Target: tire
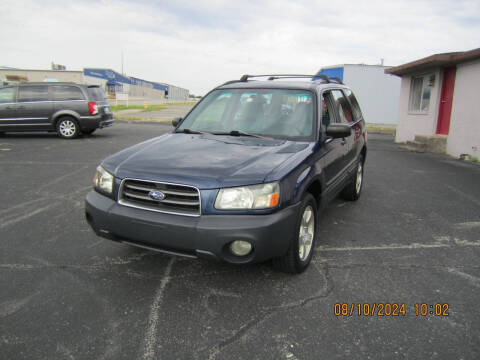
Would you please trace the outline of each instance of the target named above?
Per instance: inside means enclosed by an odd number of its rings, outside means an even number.
[[[286,254],[282,257],[273,259],[273,267],[277,270],[288,273],[295,274],[302,273],[308,266],[312,260],[317,234],[317,205],[315,199],[310,193],[306,193],[303,198],[301,204],[297,218],[295,234],[291,241],[290,246]]]
[[[350,201],[357,201],[360,197],[363,187],[363,173],[364,165],[363,156],[361,156],[358,162],[356,171],[351,182],[345,187],[341,193],[341,197],[345,200]]]
[[[82,130],[82,134],[86,135],[90,135],[94,133],[96,129],[89,129],[87,130]]]
[[[70,117],[62,117],[57,121],[56,128],[58,135],[66,139],[72,139],[78,137],[80,133],[80,129],[78,123],[74,118]]]

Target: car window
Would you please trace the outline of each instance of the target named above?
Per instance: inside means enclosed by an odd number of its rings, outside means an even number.
[[[0,88],[0,103],[10,103],[14,102],[15,87],[8,87],[6,88]]]
[[[93,87],[88,87],[87,90],[89,98],[90,99],[96,101],[105,101],[106,99],[106,97],[104,91],[99,87],[95,86]]]
[[[332,112],[330,108],[330,102],[328,101],[328,97],[327,93],[323,93],[321,103],[322,119],[322,123],[326,128],[330,123],[332,118],[331,115]]]
[[[349,89],[344,89],[344,92],[348,99],[349,99],[350,103],[352,106],[353,113],[355,121],[362,119],[362,113],[359,105],[355,96],[351,90]]]
[[[333,97],[335,104],[335,106],[338,111],[340,118],[340,122],[343,123],[349,123],[353,122],[353,118],[352,111],[348,102],[341,90],[332,90],[331,93]]]
[[[276,138],[295,138],[299,140],[310,138],[314,135],[315,124],[313,120],[314,112],[312,92],[302,90],[268,89],[226,89],[213,91],[193,110],[180,126],[178,130],[188,129],[192,130],[224,133],[236,130]]]
[[[58,85],[60,86],[54,86],[52,87],[53,93],[53,100],[61,101],[64,100],[84,100],[84,97],[82,92],[78,87],[65,85],[63,86]]]
[[[48,87],[39,85],[38,86],[34,85],[27,86],[19,86],[18,91],[18,102],[44,101],[49,101],[48,92]]]

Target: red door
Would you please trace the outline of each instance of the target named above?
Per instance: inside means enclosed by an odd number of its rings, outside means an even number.
[[[450,120],[454,90],[456,70],[456,67],[449,67],[444,70],[442,86],[438,118],[436,134],[448,135],[449,132]]]

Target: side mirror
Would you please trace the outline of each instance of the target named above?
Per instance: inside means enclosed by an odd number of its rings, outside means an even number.
[[[351,135],[352,131],[351,127],[349,125],[339,124],[332,124],[328,126],[326,131],[326,135],[331,137],[334,138],[343,138],[347,137]]]
[[[183,119],[182,117],[177,117],[173,119],[172,122],[172,126],[177,127],[178,125]]]

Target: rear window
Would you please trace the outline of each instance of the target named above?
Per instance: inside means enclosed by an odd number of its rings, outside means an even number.
[[[18,102],[22,102],[43,101],[49,101],[48,92],[48,87],[39,85],[30,85],[28,86],[20,86],[18,89]]]
[[[99,87],[88,87],[87,91],[88,91],[89,98],[92,100],[99,101],[104,101],[106,98],[104,91]]]
[[[82,92],[78,87],[65,85],[63,86],[53,86],[53,99],[58,101],[67,100],[84,100],[84,97]]]

